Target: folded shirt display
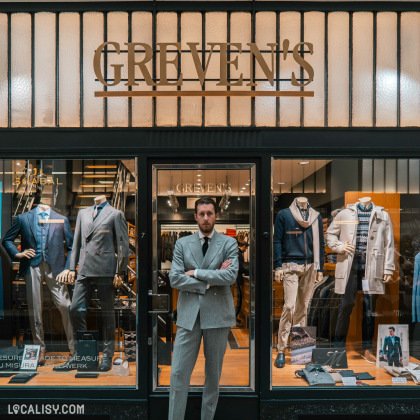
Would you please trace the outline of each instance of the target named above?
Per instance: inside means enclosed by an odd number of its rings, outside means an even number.
[[[309,386],[331,386],[336,384],[333,378],[330,373],[325,370],[324,367],[318,364],[307,364],[304,369],[296,371],[295,375],[302,378],[308,382]]]
[[[404,377],[412,381],[416,384],[420,384],[420,366],[419,364],[409,363],[408,366],[404,367],[399,367],[385,366],[384,369],[391,375],[395,377]]]

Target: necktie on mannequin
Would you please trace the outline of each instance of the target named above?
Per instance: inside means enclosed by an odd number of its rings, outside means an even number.
[[[204,243],[202,247],[203,256],[205,256],[208,249],[209,245],[208,243],[209,239],[208,237],[205,237],[203,238],[205,242]]]
[[[93,215],[93,217],[94,221],[97,216],[98,212],[98,208],[95,204]]]
[[[39,214],[39,223],[40,225],[45,227],[45,223],[47,222],[48,213],[46,212],[42,212],[40,213]],[[41,221],[42,219],[42,223]]]

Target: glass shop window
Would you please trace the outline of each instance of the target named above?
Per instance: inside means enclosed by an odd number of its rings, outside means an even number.
[[[0,386],[19,383],[31,386],[136,386],[136,200],[136,160],[0,160],[1,239],[0,306]]]
[[[273,159],[272,197],[273,213],[273,259],[271,372],[273,387],[289,386],[350,385],[390,386],[394,384],[416,385],[420,380],[420,240],[420,161],[416,159],[339,159],[331,160]]]

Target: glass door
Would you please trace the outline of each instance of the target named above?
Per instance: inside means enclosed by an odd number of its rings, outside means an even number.
[[[152,168],[153,197],[152,202],[153,230],[153,277],[151,290],[152,304],[153,391],[164,392],[169,391],[173,350],[177,332],[177,311],[180,293],[176,286],[172,287],[169,276],[176,242],[187,236],[197,235],[198,242],[198,226],[195,217],[195,205],[198,198],[209,197],[215,201],[217,217],[214,228],[218,234],[230,236],[236,240],[239,265],[238,277],[230,287],[230,292],[236,319],[231,322],[220,382],[221,391],[239,392],[253,391],[255,387],[255,193],[255,163],[227,164],[155,164]],[[202,343],[191,378],[191,390],[199,390],[204,386],[205,372],[205,358]],[[213,287],[209,287],[205,292],[215,294]]]

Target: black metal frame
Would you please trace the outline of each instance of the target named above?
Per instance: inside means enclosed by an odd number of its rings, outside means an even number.
[[[147,293],[151,270],[148,263],[151,259],[151,228],[148,222],[151,216],[151,164],[158,161],[175,162],[191,162],[232,161],[247,161],[254,158],[257,163],[257,186],[260,205],[257,216],[257,236],[258,262],[270,253],[270,241],[263,238],[262,233],[271,231],[270,189],[271,185],[271,156],[290,158],[306,156],[312,158],[323,157],[402,158],[420,156],[419,128],[245,128],[149,128],[145,129],[83,128],[83,90],[81,90],[80,116],[82,128],[73,129],[65,128],[0,129],[0,157],[6,159],[33,156],[47,158],[105,158],[138,157],[138,178],[139,182],[138,207],[138,231],[147,233],[138,237],[138,244],[143,253],[139,269],[138,298],[139,327],[137,332],[140,355],[137,370],[139,384],[150,383],[149,348],[147,344],[148,332],[144,326],[147,321]],[[288,387],[270,391],[270,373],[271,358],[265,357],[266,349],[271,347],[271,305],[264,305],[271,297],[271,289],[260,282],[256,293],[257,323],[256,393],[245,395],[221,395],[220,403],[247,400],[256,405],[264,401],[274,402],[279,405],[288,405],[292,402],[324,402],[328,400],[349,401],[389,400],[410,401],[419,399],[418,391],[413,387],[377,387],[354,389],[335,388],[326,390]],[[155,21],[157,11],[290,11],[370,11],[420,11],[420,2],[341,2],[337,3],[315,2],[183,2],[69,3],[0,3],[0,12],[37,12],[44,11],[61,12],[72,11],[81,13],[80,22],[85,11],[130,11],[141,10],[153,12]],[[80,388],[54,387],[53,395],[50,388],[39,388],[27,386],[23,396],[22,389],[2,387],[0,401],[5,404],[11,401],[38,402],[48,394],[51,401],[60,402],[89,400],[112,404],[131,404],[167,402],[167,396],[150,395],[148,387],[143,386],[138,390],[127,388]],[[259,278],[272,278],[269,265],[260,264]],[[80,51],[83,53],[83,29],[81,25],[80,30]],[[83,68],[83,54],[81,54],[80,70]],[[353,63],[350,59],[350,77]]]

